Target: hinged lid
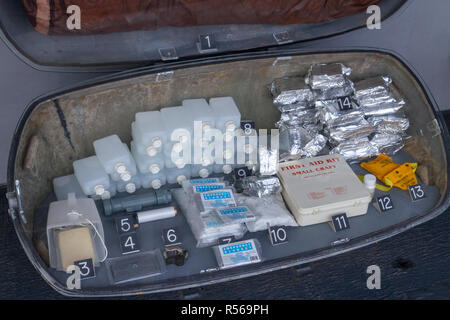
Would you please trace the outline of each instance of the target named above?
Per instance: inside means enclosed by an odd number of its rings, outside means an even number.
[[[277,47],[281,45],[331,36],[365,26],[373,11],[369,6],[376,5],[380,8],[381,19],[387,18],[404,4],[407,0],[330,0],[326,1],[310,0],[287,0],[283,1],[261,0],[186,0],[180,1],[122,0],[101,1],[81,0],[20,0],[0,2],[1,36],[15,53],[38,69],[69,71],[85,71],[116,70],[150,64],[160,61],[168,62],[176,60],[234,52],[241,52],[258,48]]]

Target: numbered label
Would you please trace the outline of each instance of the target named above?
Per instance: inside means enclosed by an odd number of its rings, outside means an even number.
[[[181,239],[179,235],[178,228],[174,227],[171,228],[165,229],[164,229],[162,233],[163,241],[164,245],[167,246],[173,245],[177,245],[181,244]]]
[[[125,234],[120,237],[120,242],[121,246],[122,254],[128,254],[138,252],[140,251],[140,246],[138,241],[137,234],[134,232],[126,234]]]
[[[416,184],[418,185],[410,186],[408,187],[409,193],[412,201],[417,201],[422,199],[426,197],[425,192],[420,184]]]
[[[255,127],[255,122],[250,120],[244,120],[240,122],[240,127],[243,131],[246,136],[251,135],[255,132],[256,125]]]
[[[116,228],[119,234],[122,234],[132,232],[136,230],[137,223],[135,217],[130,215],[131,216],[124,217],[120,217],[115,219]]]
[[[243,167],[241,168],[236,168],[234,171],[235,179],[238,180],[246,177],[251,175],[250,171],[247,167]]]
[[[350,227],[349,222],[347,217],[345,213],[344,214],[340,214],[333,216],[332,217],[332,224],[331,224],[334,231],[337,232],[351,228]]]
[[[93,261],[92,259],[86,259],[84,260],[74,261],[74,265],[78,266],[80,270],[80,279],[82,280],[86,279],[93,278],[96,276]]]
[[[269,227],[268,229],[270,240],[273,246],[276,245],[283,244],[288,242],[287,233],[286,229],[282,227]]]
[[[376,206],[376,208],[381,212],[385,212],[394,209],[394,205],[390,195],[383,195],[385,196],[377,197]]]
[[[231,236],[227,237],[223,237],[218,239],[218,245],[229,244],[235,241],[236,240],[234,236]]]
[[[205,34],[207,35],[200,35],[199,37],[198,48],[200,53],[204,53],[217,51],[217,47],[214,35],[210,34]]]
[[[343,111],[345,111],[353,109],[353,104],[352,106],[351,98],[348,96],[344,97],[337,98],[337,102],[340,110]]]

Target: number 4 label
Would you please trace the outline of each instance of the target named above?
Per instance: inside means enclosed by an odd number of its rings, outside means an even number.
[[[345,213],[341,214],[340,214],[332,216],[332,221],[331,225],[332,229],[336,232],[342,231],[350,228],[349,222],[347,217]]]
[[[140,248],[136,233],[132,231],[132,233],[125,234],[121,236],[120,237],[120,245],[121,243],[122,254],[128,254],[138,252],[140,251]]]
[[[408,187],[409,193],[412,201],[417,201],[422,199],[426,197],[425,193],[422,186],[419,184],[416,185]]]

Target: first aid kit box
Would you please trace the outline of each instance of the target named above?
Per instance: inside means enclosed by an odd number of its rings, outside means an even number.
[[[279,164],[278,175],[283,186],[283,195],[289,207],[296,219],[299,225],[304,226],[331,221],[332,216],[337,214],[344,213],[349,217],[366,214],[371,198],[370,193],[352,170],[343,157],[339,155],[327,155],[318,157],[304,159],[281,163]]]

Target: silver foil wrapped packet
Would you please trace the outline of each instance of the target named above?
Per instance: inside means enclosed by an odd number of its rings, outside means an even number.
[[[368,96],[380,94],[387,94],[390,90],[390,86],[392,82],[391,78],[387,76],[378,76],[376,77],[370,78],[359,81],[354,84],[355,90],[355,98],[358,100]]]
[[[364,119],[364,114],[359,108],[357,104],[353,101],[349,101],[349,105],[347,111],[342,105],[342,99],[340,102],[337,98],[332,100],[316,101],[317,115],[318,120],[322,123],[328,127],[333,127],[345,125],[361,121]]]
[[[238,188],[242,190],[245,195],[262,198],[268,196],[272,195],[281,191],[281,185],[279,179],[275,176],[249,176],[242,179],[238,181]]]
[[[393,114],[378,116],[372,116],[367,118],[367,121],[374,126],[375,126],[378,133],[393,134],[400,133],[406,131],[409,127],[409,119],[402,113],[396,113],[398,114]]]
[[[380,153],[377,147],[370,143],[369,139],[366,137],[362,137],[364,138],[360,138],[346,141],[341,143],[330,151],[330,154],[341,154],[347,161],[360,160],[376,156]]]
[[[314,130],[316,127],[309,130],[301,126],[282,125],[280,128],[279,142],[280,150],[280,161],[285,161],[302,157],[311,157],[317,155],[325,148],[327,141],[326,137],[325,137]]]
[[[314,90],[326,90],[332,88],[341,87],[345,86],[347,81],[347,76],[351,75],[351,68],[346,67],[340,63],[332,63],[330,64],[318,64],[312,65],[309,69],[307,77],[304,81]]]
[[[363,120],[350,124],[343,126],[339,126],[331,128],[326,128],[325,131],[328,136],[330,141],[333,145],[337,145],[344,141],[356,139],[366,137],[375,132],[376,128],[364,119]]]
[[[385,102],[378,104],[364,105],[360,105],[363,112],[366,117],[375,116],[381,116],[391,114],[393,114],[397,112],[404,107],[405,103],[403,100],[399,100],[401,101],[393,101]]]
[[[404,144],[403,135],[399,134],[391,134],[377,133],[370,139],[370,143],[379,150],[380,153],[384,153],[389,155],[393,155],[403,148]]]
[[[285,77],[283,78],[275,79],[270,86],[270,90],[273,97],[273,101],[274,105],[279,106],[301,104],[307,105],[312,103],[314,99],[313,93],[309,87],[305,83],[304,78],[300,77]]]

